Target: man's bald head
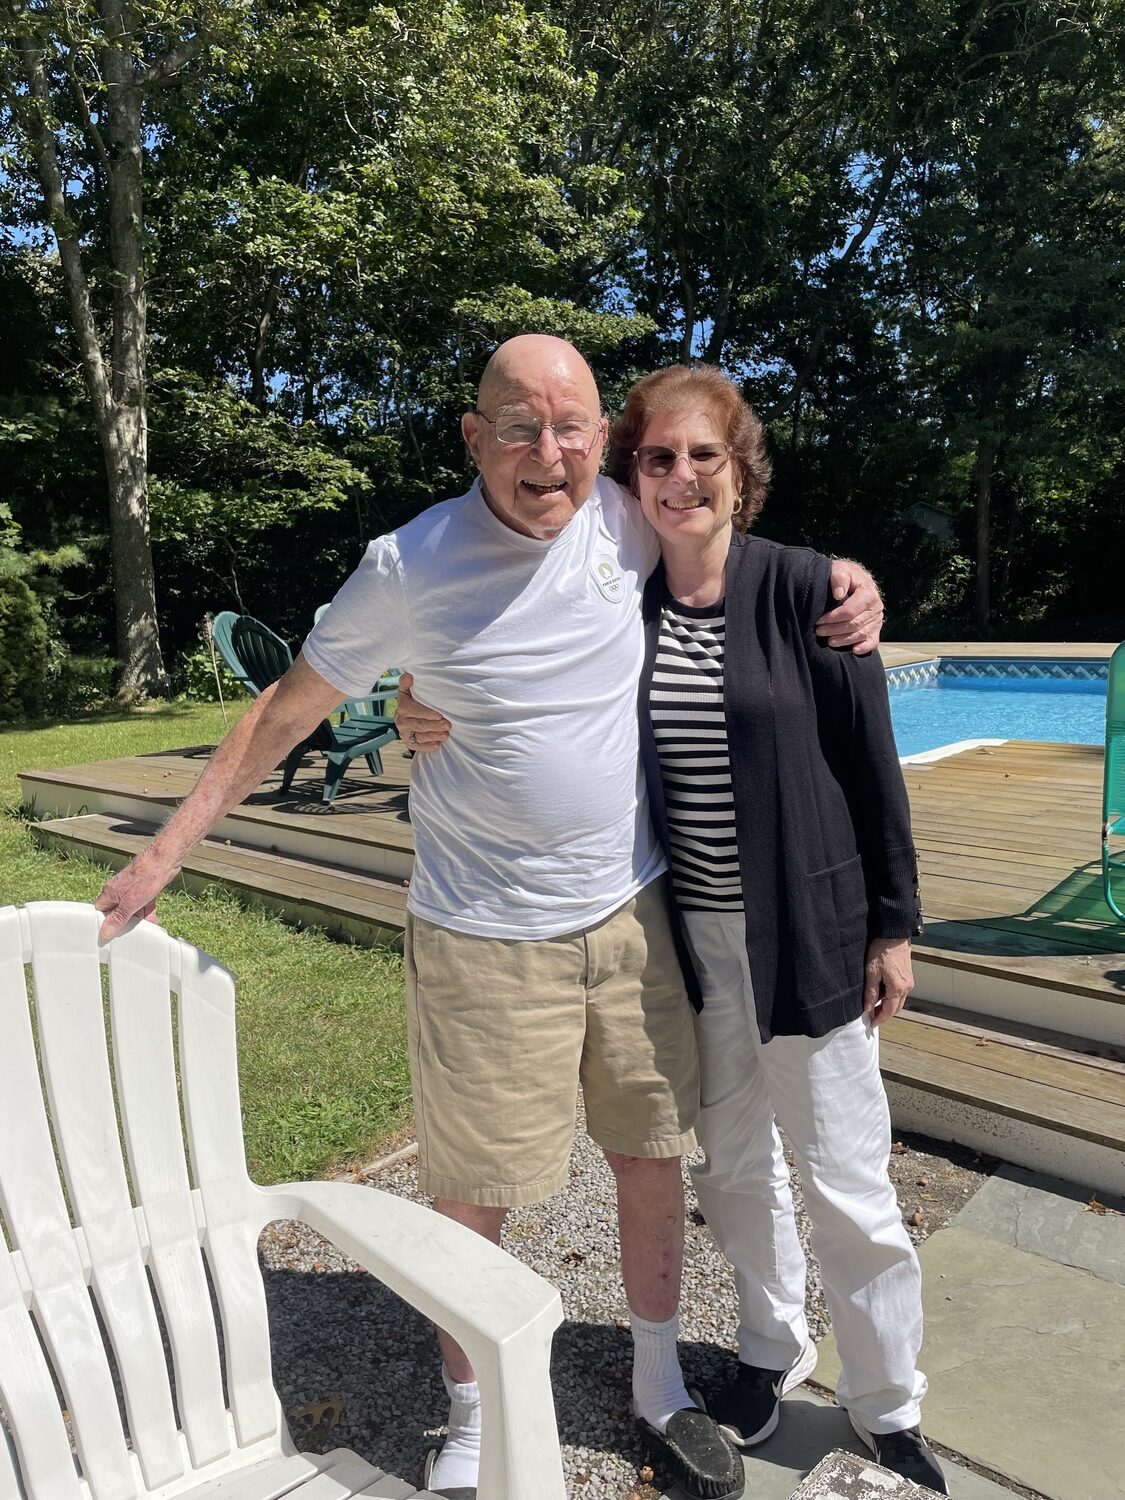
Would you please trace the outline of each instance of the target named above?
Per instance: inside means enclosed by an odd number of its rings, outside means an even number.
[[[483,497],[494,514],[513,530],[547,542],[557,537],[589,497],[597,478],[605,436],[597,386],[589,365],[573,345],[551,335],[527,334],[508,339],[492,355],[481,379],[476,410],[463,415],[462,432],[480,472]],[[497,420],[504,417],[505,442],[497,437]],[[570,446],[577,431],[579,447]],[[523,435],[538,433],[532,442]],[[566,446],[559,446],[559,431]],[[510,437],[514,425],[517,442]]]
[[[507,340],[497,348],[487,363],[479,385],[477,406],[492,416],[494,406],[509,404],[522,393],[529,394],[546,386],[556,390],[570,385],[577,393],[580,389],[593,416],[599,414],[600,400],[593,372],[581,353],[566,340],[545,334],[522,334]]]

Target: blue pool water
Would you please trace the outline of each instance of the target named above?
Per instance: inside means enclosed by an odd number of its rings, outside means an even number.
[[[1047,681],[1037,678],[985,679],[945,675],[944,663],[938,674],[920,685],[896,685],[892,673],[889,686],[893,725],[900,756],[907,756],[965,739],[998,738],[1100,744],[1105,734],[1106,681],[1063,677]]]

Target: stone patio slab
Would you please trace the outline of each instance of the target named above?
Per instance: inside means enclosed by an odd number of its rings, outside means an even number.
[[[1125,1427],[1125,1288],[1091,1274],[1009,1246],[955,1224],[931,1236],[918,1248],[925,1279],[926,1334],[921,1363],[931,1382],[923,1413],[923,1429],[931,1439],[1054,1500],[1121,1500]],[[840,1368],[833,1339],[822,1340],[816,1380],[833,1385]]]
[[[1125,1201],[1108,1194],[1098,1193],[1018,1167],[1004,1165],[988,1180],[955,1217],[954,1224],[1016,1248],[1079,1269],[1125,1287]],[[1090,1209],[1092,1197],[1105,1213]]]

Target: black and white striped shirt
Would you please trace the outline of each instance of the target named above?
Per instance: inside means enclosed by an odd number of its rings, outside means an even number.
[[[744,908],[737,856],[733,799],[723,703],[725,619],[725,602],[701,608],[684,605],[667,596],[662,609],[659,640],[650,693],[650,712],[661,768],[670,837],[671,871],[678,905],[685,910],[738,911]]]

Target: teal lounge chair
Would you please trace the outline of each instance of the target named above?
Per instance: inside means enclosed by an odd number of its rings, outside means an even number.
[[[375,691],[367,697],[347,700],[342,706],[342,722],[348,719],[368,719],[372,717],[393,717],[393,713],[387,714],[388,703],[397,703],[397,691],[402,669],[393,667],[382,673],[375,684]],[[314,614],[314,626],[331,606],[326,603],[318,606]]]
[[[1125,641],[1113,653],[1108,669],[1102,829],[1102,865],[1104,898],[1117,919],[1125,921]]]
[[[353,718],[346,714],[343,723],[334,725],[326,718],[309,737],[292,750],[284,763],[281,791],[287,793],[300,760],[307,750],[319,751],[327,756],[323,802],[329,804],[333,801],[348,763],[362,756],[374,776],[383,774],[379,748],[398,737],[392,718],[364,713]],[[253,617],[224,611],[215,618],[212,625],[214,645],[239,681],[254,698],[282,676],[294,660],[288,646],[274,631]],[[357,704],[375,700],[355,700]]]

